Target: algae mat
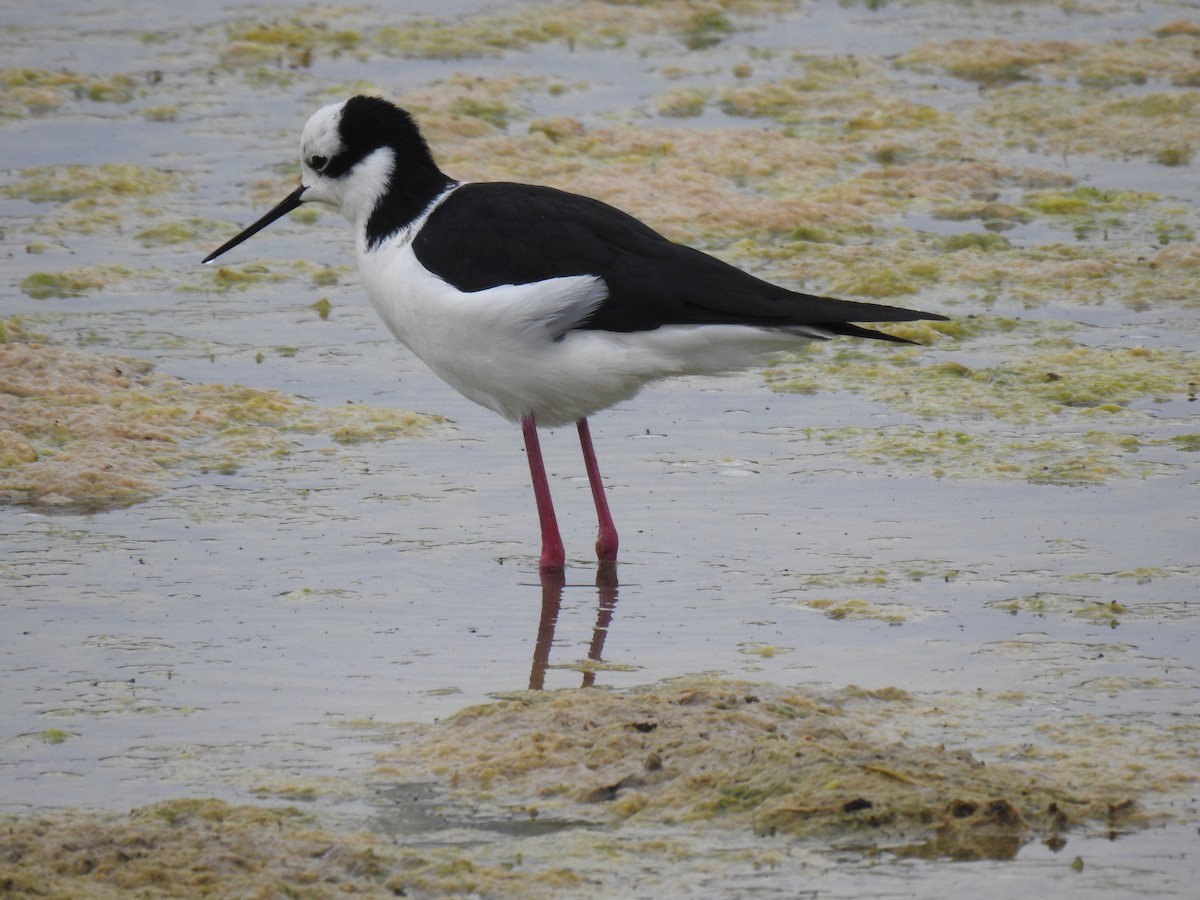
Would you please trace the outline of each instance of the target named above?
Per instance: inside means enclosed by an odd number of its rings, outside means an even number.
[[[698,889],[735,878],[753,886],[756,868],[780,872],[782,884],[803,884],[799,847],[828,845],[842,857],[1006,861],[1032,840],[1060,853],[1082,827],[1117,834],[1163,817],[1133,800],[1153,782],[1148,772],[1120,771],[1094,752],[1063,755],[1053,763],[983,762],[965,750],[923,743],[921,739],[964,710],[931,707],[899,690],[822,692],[705,678],[620,693],[592,689],[533,693],[462,711],[443,723],[392,733],[372,777],[381,798],[372,830],[328,829],[295,807],[261,808],[199,798],[169,801],[120,816],[46,814],[7,821],[0,881],[12,896],[514,896],[649,896],[656,890]],[[1194,750],[1180,745],[1159,748],[1179,774],[1195,765]],[[442,787],[414,802],[431,776]],[[715,874],[714,854],[727,875]]]
[[[283,460],[303,446],[287,436],[321,433],[329,440],[325,452],[334,453],[337,445],[418,434],[442,422],[440,417],[354,405],[324,410],[278,391],[255,390],[238,385],[188,385],[156,372],[147,361],[16,340],[11,322],[7,330],[13,339],[0,344],[0,386],[4,428],[0,433],[0,501],[61,509],[99,511],[140,502],[162,491],[171,474],[211,470],[234,472],[245,460],[261,457]]]

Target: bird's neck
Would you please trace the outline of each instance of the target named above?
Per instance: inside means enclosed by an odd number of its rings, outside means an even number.
[[[442,172],[431,160],[425,163],[408,168],[402,172],[393,172],[385,190],[375,199],[369,214],[361,224],[367,248],[374,248],[420,217],[432,202],[456,182]]]

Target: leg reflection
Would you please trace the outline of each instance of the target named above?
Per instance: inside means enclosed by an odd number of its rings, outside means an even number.
[[[544,682],[565,584],[565,573],[563,569],[543,569],[539,571],[541,584],[541,613],[537,637],[535,643],[529,686],[531,690],[543,690]]]
[[[529,685],[531,690],[543,690],[565,585],[564,570],[542,569],[540,573],[541,595],[541,614],[534,648]],[[589,661],[601,662],[605,639],[614,615],[619,586],[616,562],[606,561],[598,565],[595,583],[598,597],[597,615],[587,656]],[[583,675],[582,686],[589,687],[595,684],[595,671],[587,668]]]
[[[588,660],[601,663],[604,644],[615,610],[619,587],[616,562],[600,562],[597,569],[596,584],[598,599],[597,617],[593,632],[593,637],[589,647]],[[584,673],[582,687],[590,687],[594,685],[596,671],[588,668]]]

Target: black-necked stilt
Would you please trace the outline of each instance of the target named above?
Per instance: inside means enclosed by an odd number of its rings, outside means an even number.
[[[308,120],[301,137],[301,185],[279,204],[204,260],[210,262],[301,204],[316,201],[339,209],[355,228],[358,263],[370,301],[394,335],[458,392],[522,426],[541,528],[541,569],[562,568],[564,555],[535,428],[576,423],[600,525],[596,551],[601,561],[616,560],[618,543],[588,429],[587,416],[635,395],[646,384],[674,375],[721,372],[750,365],[764,354],[842,335],[894,341],[899,339],[852,323],[946,319],[942,315],[801,294],[767,283],[694,249],[669,241],[635,218],[597,200],[546,187],[511,183],[456,182],[439,169],[411,115],[381,98],[358,96],[320,109]]]

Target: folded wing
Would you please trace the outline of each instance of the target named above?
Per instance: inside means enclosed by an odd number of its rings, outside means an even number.
[[[945,319],[940,315],[876,304],[847,301],[794,292],[762,280],[702,252],[671,241],[628,214],[599,201],[550,188],[507,183],[464,184],[435,209],[413,246],[422,264],[461,291],[474,292],[504,284],[525,284],[563,276],[590,275],[603,279],[608,295],[586,318],[573,324],[574,328],[626,332],[652,330],[666,324],[735,324],[772,328],[815,328],[839,334],[895,340],[889,336],[851,323]]]

